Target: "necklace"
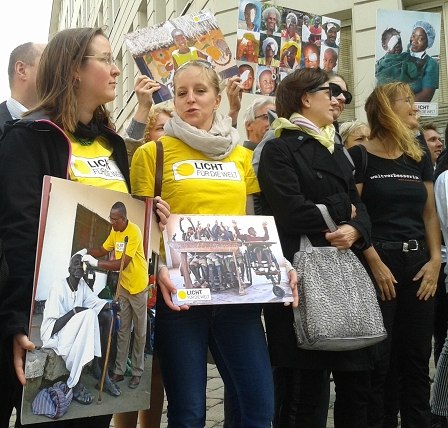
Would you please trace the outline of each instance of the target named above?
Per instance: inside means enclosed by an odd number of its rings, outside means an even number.
[[[94,143],[95,139],[95,137],[94,137],[91,139],[83,139],[78,137],[74,134],[73,133],[69,133],[73,138],[75,141],[79,143],[83,146],[90,146]]]
[[[67,282],[72,293],[73,304],[73,308],[75,306],[76,298],[76,294],[77,290],[75,290],[72,286],[70,282],[70,277],[68,277],[67,280]]]

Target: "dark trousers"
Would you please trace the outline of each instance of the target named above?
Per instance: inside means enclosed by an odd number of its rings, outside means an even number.
[[[334,405],[334,424],[335,428],[365,428],[367,425],[367,407],[370,388],[370,380],[371,376],[370,371],[332,371],[333,377],[335,384],[336,399]],[[300,379],[300,396],[297,409],[296,428],[314,428],[315,411],[319,404],[322,394],[322,383],[324,379],[329,373],[325,370],[301,370]]]
[[[296,425],[297,409],[300,393],[300,368],[280,367],[275,366],[272,371],[273,375],[274,385],[275,411],[273,423],[273,428],[294,428]],[[330,394],[330,372],[326,372],[322,379],[321,395],[318,406],[315,411],[314,418],[313,428],[326,428],[326,424],[327,420]]]
[[[379,302],[388,336],[380,345],[380,359],[376,364],[372,376],[372,384],[368,412],[368,428],[382,428],[388,426],[393,426],[394,421],[385,420],[385,407],[390,407],[387,411],[388,417],[393,417],[393,412],[400,408],[401,418],[401,427],[406,428],[429,428],[430,411],[429,406],[430,389],[429,376],[429,360],[431,352],[431,341],[433,329],[434,299],[420,300],[415,296],[421,281],[413,281],[413,277],[429,259],[428,252],[424,250],[406,252],[377,250],[382,260],[389,268],[397,281],[395,288],[397,297],[389,301]]]
[[[436,294],[435,295],[435,304],[434,327],[434,334],[433,332],[434,340],[434,360],[436,367],[441,352],[444,345],[447,334],[448,324],[448,299],[445,282],[446,275],[444,271],[446,263],[442,263],[439,275]]]

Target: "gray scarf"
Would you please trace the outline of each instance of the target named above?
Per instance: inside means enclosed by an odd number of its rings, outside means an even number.
[[[216,112],[211,129],[208,132],[192,126],[185,122],[174,112],[172,117],[164,124],[165,135],[174,137],[179,139],[192,148],[199,151],[207,157],[214,160],[220,160],[226,158],[233,150],[239,142],[239,135],[236,129],[232,127],[231,118]]]

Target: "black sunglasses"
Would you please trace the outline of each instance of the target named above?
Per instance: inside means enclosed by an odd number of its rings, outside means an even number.
[[[330,90],[333,97],[337,97],[342,94],[344,96],[346,105],[350,104],[353,98],[351,93],[347,91],[342,90],[342,88],[338,85],[334,83],[329,83]]]

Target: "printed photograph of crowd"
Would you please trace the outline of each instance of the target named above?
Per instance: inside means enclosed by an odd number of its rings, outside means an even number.
[[[215,216],[181,215],[172,214],[168,220],[166,236],[166,247],[171,249],[170,254],[171,266],[173,282],[176,286],[178,303],[184,301],[178,296],[181,290],[189,289],[206,290],[205,297],[200,298],[204,293],[189,294],[197,297],[197,304],[265,302],[291,301],[291,291],[285,279],[284,262],[274,221],[271,217],[238,216],[232,217]]]

